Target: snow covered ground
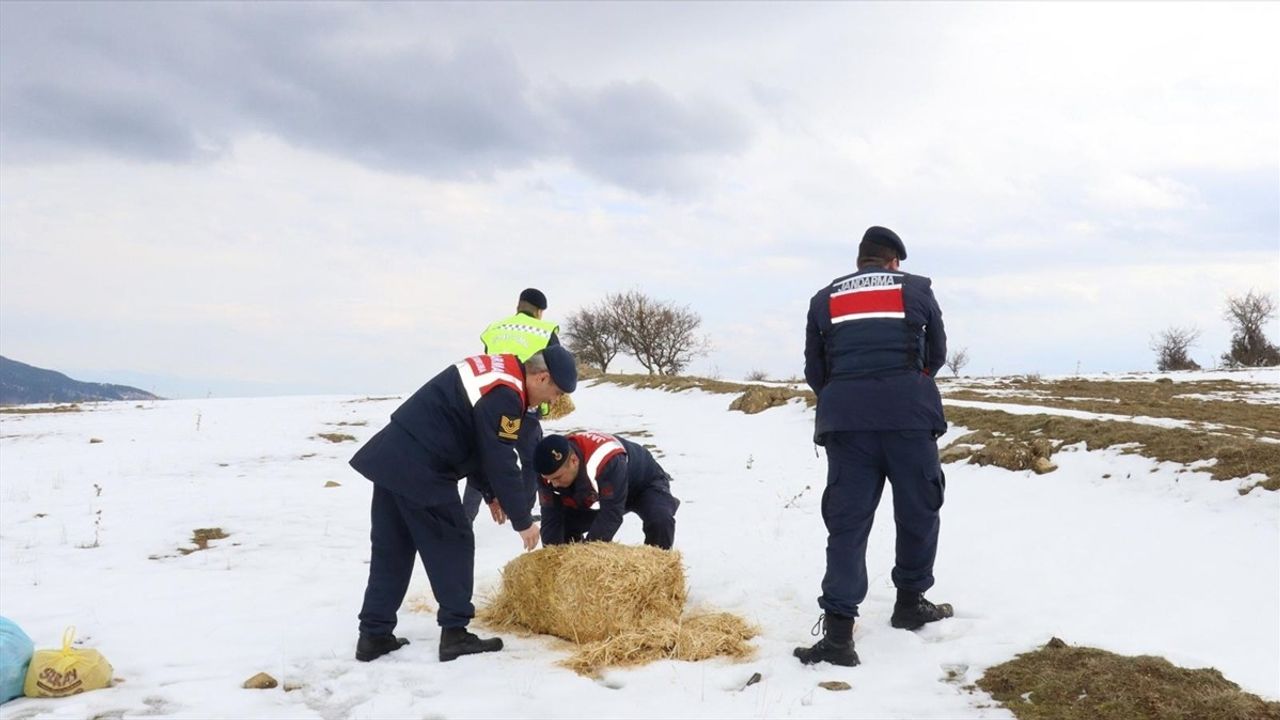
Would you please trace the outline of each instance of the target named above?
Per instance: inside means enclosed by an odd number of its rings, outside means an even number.
[[[320,432],[351,432],[361,442],[382,426],[398,399],[359,402],[329,397],[102,404],[78,413],[1,416],[0,425],[0,613],[17,621],[43,647],[53,647],[68,624],[110,660],[122,682],[112,688],[61,700],[18,700],[0,707],[0,717],[596,717],[1012,717],[983,694],[961,690],[987,667],[1045,643],[1051,636],[1127,654],[1152,653],[1189,667],[1214,666],[1249,691],[1280,698],[1280,494],[1258,490],[1240,497],[1237,483],[1213,481],[1204,473],[1117,452],[1059,451],[1059,471],[1045,475],[950,464],[934,600],[954,603],[958,617],[913,633],[890,629],[893,530],[890,498],[885,496],[868,551],[871,588],[854,636],[863,666],[802,668],[791,656],[793,646],[811,643],[826,539],[818,509],[826,468],[811,442],[812,413],[799,402],[752,416],[725,411],[733,396],[584,385],[574,397],[579,410],[547,430],[592,427],[658,446],[681,499],[676,545],[684,553],[692,601],[739,613],[763,627],[757,658],[748,662],[660,663],[587,680],[555,665],[565,652],[551,639],[506,637],[506,651],[442,664],[434,658],[439,633],[432,613],[404,609],[399,630],[414,644],[372,664],[353,660],[356,620],[367,571],[369,485],[345,464],[357,445],[316,439]],[[493,587],[503,564],[520,553],[517,535],[482,516],[477,523],[477,587]],[[186,556],[193,528],[221,527],[230,536]],[[243,690],[239,684],[261,670],[301,689]],[[417,608],[431,596],[419,567],[407,603]],[[640,542],[639,520],[629,515],[619,539]],[[832,692],[816,687],[823,680],[845,680],[853,691]],[[949,669],[964,673],[958,682],[945,679]],[[764,680],[742,689],[756,671]]]

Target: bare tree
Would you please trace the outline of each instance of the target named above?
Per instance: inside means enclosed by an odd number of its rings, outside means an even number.
[[[1232,324],[1233,334],[1230,350],[1222,356],[1223,363],[1230,367],[1248,367],[1280,365],[1280,350],[1266,338],[1263,330],[1266,323],[1276,314],[1276,300],[1271,295],[1251,289],[1244,297],[1229,296],[1224,316]]]
[[[662,375],[677,374],[686,367],[693,358],[708,353],[709,343],[706,338],[697,334],[702,318],[688,307],[657,300],[633,289],[625,293],[608,295],[605,305],[621,339],[622,345],[649,373]]]
[[[1149,346],[1157,355],[1157,370],[1162,371],[1191,370],[1198,370],[1202,367],[1189,357],[1187,353],[1190,347],[1194,346],[1201,334],[1200,330],[1194,326],[1182,327],[1172,326],[1151,337]]]
[[[575,354],[578,360],[599,367],[601,371],[607,373],[608,366],[623,348],[622,339],[612,315],[605,303],[598,303],[570,314],[565,320],[562,331],[567,345]]]
[[[953,372],[953,376],[958,376],[961,370],[968,364],[970,359],[966,347],[951,351],[944,364]]]

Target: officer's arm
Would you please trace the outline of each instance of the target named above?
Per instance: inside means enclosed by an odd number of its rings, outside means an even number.
[[[815,394],[820,392],[827,380],[827,366],[825,354],[825,345],[816,318],[816,301],[811,303],[807,319],[805,353],[805,377],[808,384]]]
[[[926,301],[929,307],[929,315],[926,328],[926,352],[925,365],[930,375],[935,376],[945,366],[947,353],[946,344],[946,335],[941,310],[930,286],[926,290]]]
[[[548,347],[553,346],[560,345],[560,341],[558,337],[557,331],[553,330],[551,334],[547,345]]]
[[[554,494],[546,485],[545,481],[539,479],[539,499],[541,515],[541,540],[544,546],[564,544],[564,511],[559,497]]]
[[[625,511],[628,486],[627,475],[627,455],[619,453],[605,463],[597,478],[598,500],[600,507],[586,536],[586,541],[611,541],[621,525]]]
[[[502,509],[517,532],[527,530],[533,522],[530,513],[522,499],[524,495],[521,466],[516,443],[525,412],[520,396],[510,388],[499,386],[476,402],[474,408],[481,473],[488,482]]]

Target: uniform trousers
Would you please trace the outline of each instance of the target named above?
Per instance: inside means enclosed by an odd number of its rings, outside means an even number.
[[[923,593],[934,584],[933,570],[940,528],[939,511],[943,503],[945,484],[935,438],[931,431],[855,431],[827,433],[824,440],[829,464],[827,482],[820,508],[828,533],[825,573],[819,605],[825,612],[854,618],[869,589],[866,562],[867,542],[886,479],[891,483],[896,527],[896,549],[892,580],[898,589]]]

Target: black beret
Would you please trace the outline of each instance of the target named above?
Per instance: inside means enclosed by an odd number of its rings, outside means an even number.
[[[563,464],[571,451],[569,443],[565,437],[557,434],[553,434],[545,437],[539,442],[535,450],[535,469],[541,475],[550,475],[557,471]]]
[[[565,393],[572,393],[576,388],[577,376],[576,361],[572,353],[561,345],[553,345],[545,348],[542,353],[553,381],[559,389]]]
[[[545,294],[539,290],[534,288],[527,288],[520,293],[519,302],[526,302],[541,310],[545,310],[548,304]]]
[[[872,226],[866,230],[862,239],[863,244],[873,244],[888,248],[895,252],[899,260],[905,260],[907,256],[904,244],[897,234],[887,228],[879,226]]]

